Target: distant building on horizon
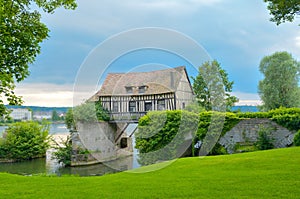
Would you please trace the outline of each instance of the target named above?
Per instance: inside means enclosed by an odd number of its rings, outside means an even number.
[[[11,113],[9,115],[13,120],[22,121],[28,121],[32,120],[32,112],[30,110],[22,108],[13,108],[8,110],[11,110]]]
[[[33,119],[36,120],[40,121],[46,119],[46,120],[50,120],[52,117],[52,111],[35,111],[33,115]]]

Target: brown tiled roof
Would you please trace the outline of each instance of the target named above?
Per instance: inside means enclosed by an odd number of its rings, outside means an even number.
[[[159,70],[148,72],[143,72],[121,73],[109,73],[106,78],[100,89],[96,94],[96,96],[124,95],[139,95],[158,94],[162,93],[175,92],[178,85],[182,77],[186,73],[185,66],[173,68],[163,70]],[[145,92],[139,92],[139,87],[143,87],[141,86],[145,86]],[[131,87],[133,92],[134,93],[130,93],[125,89]]]

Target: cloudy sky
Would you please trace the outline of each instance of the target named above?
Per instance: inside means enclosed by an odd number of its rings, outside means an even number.
[[[138,0],[130,0],[126,1],[116,0],[78,0],[78,7],[74,11],[59,9],[52,15],[44,13],[42,19],[47,25],[51,31],[49,39],[42,43],[42,50],[36,61],[30,68],[31,75],[23,82],[17,85],[17,94],[22,95],[26,105],[51,106],[72,106],[74,96],[73,89],[78,83],[78,77],[93,53],[103,58],[100,47],[103,51],[103,43],[127,31],[150,27],[155,27],[170,30],[183,35],[198,43],[209,55],[212,59],[216,59],[229,74],[229,79],[234,81],[233,94],[240,98],[240,104],[259,104],[257,89],[258,81],[263,78],[258,69],[259,63],[262,58],[277,51],[287,51],[292,54],[295,59],[300,60],[300,22],[299,18],[292,23],[287,23],[277,26],[269,20],[270,16],[263,0]],[[153,63],[167,67],[173,67],[190,64],[184,60],[164,51],[145,49],[141,51],[135,51],[124,54],[111,62],[110,66],[105,68],[105,72],[127,72],[139,66],[144,69],[152,69]],[[125,44],[116,42],[110,45],[105,52],[109,51],[115,52]],[[91,93],[90,89],[80,89],[80,100],[87,99]],[[94,90],[98,90],[102,77],[98,77],[98,84],[93,86]],[[195,76],[196,72],[189,68],[190,76]],[[180,42],[173,38],[169,38],[169,43]],[[100,68],[104,66],[94,61],[94,66]],[[98,71],[94,74],[90,73],[91,77],[101,74]],[[136,38],[132,37],[126,43],[131,43]],[[145,35],[145,37],[153,37],[153,35]],[[187,67],[199,67],[191,65]]]

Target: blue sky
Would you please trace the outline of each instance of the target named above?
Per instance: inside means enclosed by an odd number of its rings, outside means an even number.
[[[229,74],[229,79],[234,81],[233,94],[240,98],[240,104],[259,104],[257,89],[258,82],[262,77],[258,70],[259,63],[262,58],[277,51],[287,51],[292,54],[295,59],[300,60],[300,36],[299,17],[292,23],[287,23],[277,26],[269,20],[270,16],[263,0],[187,0],[183,1],[169,0],[132,0],[128,1],[106,0],[79,0],[77,9],[73,11],[61,9],[57,10],[54,15],[44,14],[42,19],[47,25],[51,31],[49,39],[43,42],[41,52],[36,61],[30,68],[31,75],[23,82],[17,85],[16,93],[23,96],[26,105],[53,106],[73,106],[73,87],[76,82],[76,76],[85,60],[95,48],[112,36],[131,29],[151,27],[167,28],[181,33],[195,40],[205,49],[212,59],[216,59]],[[111,64],[108,72],[127,72],[133,67],[155,63],[172,67],[188,65],[186,61],[166,52],[159,51],[144,50],[129,53],[120,57]],[[81,91],[81,100],[86,99],[92,93]],[[116,44],[110,50],[121,48]],[[196,73],[190,70],[193,77]],[[95,86],[95,90],[100,87]]]

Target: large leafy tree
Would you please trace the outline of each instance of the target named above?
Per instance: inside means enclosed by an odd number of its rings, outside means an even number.
[[[15,82],[19,82],[25,79],[29,74],[28,66],[34,62],[36,57],[40,52],[40,43],[48,37],[49,29],[41,21],[41,16],[40,11],[42,10],[48,13],[54,13],[54,10],[59,7],[63,7],[67,9],[74,9],[76,6],[75,0],[1,0],[0,3],[0,115],[8,114],[4,104],[4,99],[6,99],[10,105],[18,105],[22,103],[21,98],[15,95],[14,90],[15,86]]]
[[[288,21],[292,22],[297,15],[299,16],[300,14],[300,1],[298,0],[265,0],[263,1],[268,3],[268,9],[273,17],[270,20],[274,22],[278,25],[287,21]]]
[[[232,92],[233,81],[229,81],[227,72],[221,68],[220,64],[215,60],[211,62],[206,62],[201,66],[199,68],[199,73],[196,77],[192,77],[193,81],[193,89],[197,100],[200,106],[204,107],[207,110],[222,110],[223,108],[229,110],[234,104],[234,103],[238,102],[238,98],[230,95],[231,90]]]
[[[260,81],[258,86],[259,94],[263,102],[262,110],[268,110],[275,109],[281,107],[300,107],[300,89],[298,85],[300,74],[300,63],[293,59],[292,55],[286,52],[277,52],[273,54],[265,57],[261,60],[259,68],[260,72],[264,75],[264,79]]]

